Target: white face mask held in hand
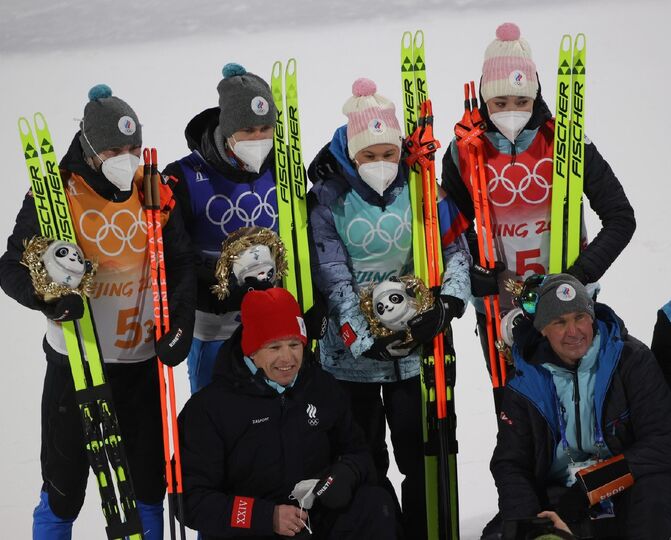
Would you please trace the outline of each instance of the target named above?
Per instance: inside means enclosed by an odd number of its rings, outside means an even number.
[[[364,182],[372,188],[377,193],[382,196],[387,187],[394,181],[398,173],[398,163],[381,160],[358,165],[358,172]]]
[[[230,137],[234,143],[232,147],[233,153],[242,161],[245,169],[249,172],[258,173],[265,160],[273,147],[273,139],[266,139],[242,141],[235,141],[235,137]]]
[[[320,479],[307,479],[299,482],[295,485],[289,497],[290,499],[298,501],[301,510],[310,510],[314,503],[316,496],[313,491]],[[307,522],[308,523],[302,522],[310,534],[313,534],[310,525],[309,514]]]
[[[140,161],[139,157],[129,153],[125,153],[102,160],[102,173],[107,179],[121,191],[130,191],[134,175],[139,165]]]
[[[494,124],[505,137],[512,143],[514,143],[517,137],[529,121],[532,113],[527,111],[504,111],[490,114],[490,118]]]

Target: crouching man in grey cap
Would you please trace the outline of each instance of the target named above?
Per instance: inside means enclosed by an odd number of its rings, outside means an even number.
[[[501,538],[505,531],[527,524],[541,512],[557,526],[578,536],[620,538],[669,538],[671,532],[671,394],[656,360],[648,348],[628,333],[623,323],[608,306],[594,303],[581,282],[567,274],[529,277],[516,301],[526,315],[514,329],[513,357],[516,371],[505,388],[497,441],[490,466],[499,494],[499,514],[485,528],[483,538]]]

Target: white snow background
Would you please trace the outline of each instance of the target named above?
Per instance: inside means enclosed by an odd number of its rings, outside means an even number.
[[[367,2],[298,0],[268,1],[195,0],[191,2],[58,0],[4,1],[0,4],[0,143],[6,183],[0,205],[0,235],[9,236],[28,183],[16,126],[17,118],[41,110],[49,121],[58,155],[63,156],[76,130],[91,86],[104,81],[136,110],[143,125],[145,145],[158,147],[161,166],[188,153],[182,130],[193,115],[218,103],[216,89],[224,63],[234,61],[269,79],[273,60],[297,57],[304,157],[307,164],[345,118],[340,112],[356,77],[365,76],[377,81],[379,92],[400,104],[399,45],[402,31],[420,28],[425,31],[429,89],[434,105],[436,135],[446,149],[455,122],[462,115],[462,83],[479,78],[484,50],[501,22],[515,21],[532,47],[547,102],[554,110],[557,51],[562,34],[584,32],[588,36],[586,131],[616,172],[635,208],[638,225],[633,241],[604,277],[601,299],[615,308],[638,338],[649,344],[657,309],[669,299],[669,199],[671,189],[665,164],[669,118],[667,101],[671,5],[668,1],[486,0],[371,0]],[[27,310],[0,294],[0,322],[2,342],[0,389],[0,537],[28,539],[41,482],[39,468],[39,413],[44,364],[41,341],[45,325],[41,314]],[[454,325],[458,372],[456,392],[459,450],[459,482],[462,538],[478,538],[483,525],[496,512],[497,496],[487,465],[495,442],[495,423],[490,385],[476,336],[472,309]],[[91,479],[85,506],[75,526],[74,538],[104,538],[103,523],[95,481]],[[179,407],[188,397],[185,367],[177,369]],[[591,238],[599,229],[598,218],[588,208],[587,223]],[[395,469],[391,475],[398,486],[401,478]]]

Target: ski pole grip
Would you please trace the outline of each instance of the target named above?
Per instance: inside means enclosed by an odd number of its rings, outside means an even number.
[[[145,208],[151,208],[152,206],[151,186],[150,182],[151,174],[150,151],[146,147],[143,151],[144,162],[143,171],[143,184],[144,204]]]

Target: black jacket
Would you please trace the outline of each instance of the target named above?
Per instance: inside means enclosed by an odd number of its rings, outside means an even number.
[[[619,181],[608,164],[591,141],[586,141],[584,161],[584,181],[583,190],[593,211],[597,214],[602,224],[602,228],[567,271],[576,277],[584,284],[598,281],[630,241],[636,227],[634,212]],[[452,146],[457,142],[453,140],[442,160],[442,186],[455,203],[460,211],[471,224],[467,237],[474,260],[478,260],[477,238],[472,222],[474,218],[473,202],[467,188],[468,179],[462,179],[458,168],[452,158]],[[530,120],[524,129],[537,129],[551,118],[551,114],[541,95],[540,85]],[[482,105],[481,112],[487,124],[487,132],[499,131],[488,118],[487,107]]]
[[[504,520],[532,516],[549,507],[547,498],[548,476],[559,440],[558,430],[552,419],[554,405],[548,403],[548,396],[553,394],[551,376],[540,364],[554,359],[548,343],[526,320],[515,332],[515,346],[522,361],[516,360],[516,372],[505,387],[496,446],[491,462],[491,469],[499,493],[499,509]],[[601,387],[605,395],[602,407],[601,429],[607,446],[613,455],[624,454],[634,478],[661,473],[671,473],[671,395],[652,353],[646,346],[628,334],[622,322],[608,307],[596,304],[596,318],[603,323],[602,350],[608,352],[600,352],[595,391],[595,397]]]
[[[255,535],[273,535],[272,517],[275,504],[291,504],[288,498],[296,483],[302,480],[321,477],[336,460],[344,460],[357,472],[360,482],[368,480],[373,470],[372,459],[369,454],[360,428],[353,422],[348,398],[333,377],[325,372],[307,354],[294,384],[281,395],[265,383],[262,369],[253,376],[243,360],[239,329],[219,352],[212,383],[191,397],[179,417],[180,441],[187,525],[200,531],[205,539]],[[243,520],[249,528],[232,527],[241,513],[240,500],[249,509]]]
[[[178,326],[191,335],[193,329],[195,302],[195,276],[193,270],[193,258],[180,213],[179,204],[170,212],[170,217],[163,229],[164,245],[170,313],[172,327]],[[7,250],[0,259],[0,285],[6,294],[28,308],[41,311],[45,309],[45,303],[34,294],[31,279],[27,268],[20,263],[24,248],[24,241],[40,234],[40,230],[32,192],[29,191],[16,218],[14,229],[7,242]],[[60,164],[61,176],[66,183],[71,173],[78,174],[101,196],[111,201],[121,201],[130,196],[132,192],[121,192],[99,172],[93,171],[84,160],[77,132]],[[60,363],[65,362],[65,358],[52,349],[45,340],[44,347],[48,359]],[[107,329],[98,328],[99,333]]]
[[[650,348],[657,359],[668,384],[671,388],[671,321],[669,318],[671,315],[671,302],[670,302],[657,312],[657,320],[653,332],[652,342]]]

